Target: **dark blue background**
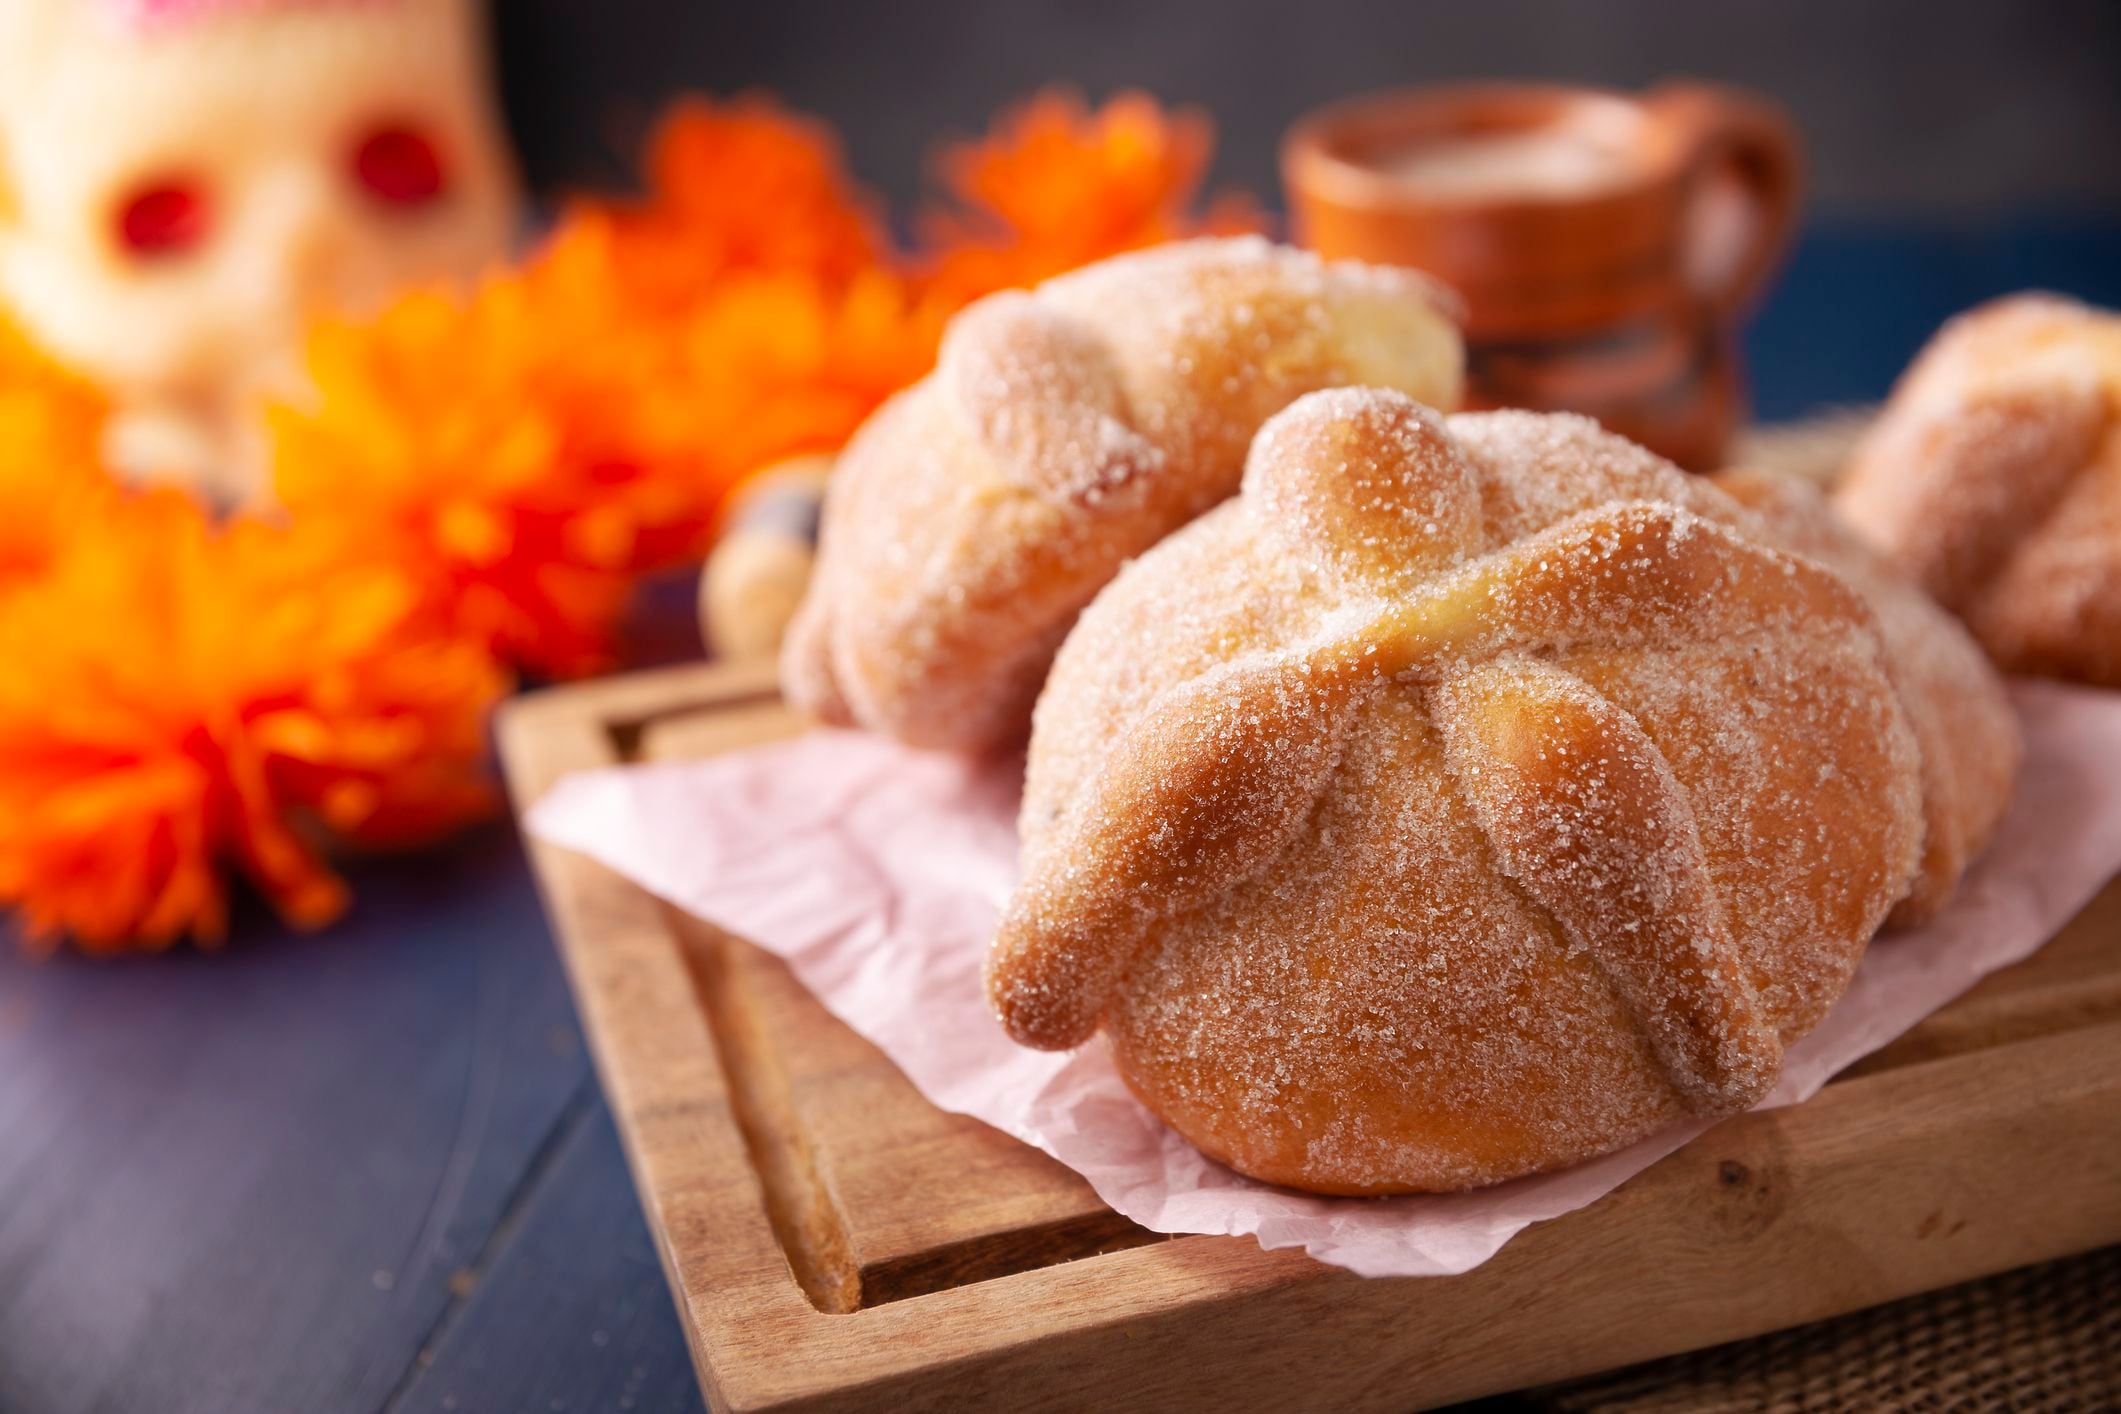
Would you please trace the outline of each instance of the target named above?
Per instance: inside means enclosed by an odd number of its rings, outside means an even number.
[[[764,88],[835,126],[857,175],[899,208],[914,195],[938,138],[981,131],[1001,107],[1061,75],[1099,96],[1129,86],[1212,113],[1222,139],[1212,179],[1263,195],[1275,189],[1277,140],[1298,114],[1351,93],[1392,86],[1495,77],[1554,80],[1638,89],[1676,75],[1749,86],[1784,103],[1808,143],[1817,208],[1841,216],[1974,216],[1995,210],[2092,209],[2121,214],[2121,9],[2105,0],[1777,0],[1771,4],[1704,4],[1691,0],[1303,0],[923,0],[917,5],[818,0],[742,4],[697,0],[510,0],[496,6],[505,95],[533,179],[542,187],[623,180],[649,117],[678,90]]]
[[[648,1411],[698,1407],[689,1361],[516,839],[497,825],[445,851],[361,868],[354,916],[320,938],[291,939],[253,915],[227,951],[95,964],[65,956],[40,966],[0,946],[0,1411]],[[1782,419],[1827,404],[1875,399],[1942,317],[1991,294],[2038,285],[2121,305],[2121,225],[1971,222],[1955,227],[1839,226],[1811,231],[1748,339],[1760,413]]]

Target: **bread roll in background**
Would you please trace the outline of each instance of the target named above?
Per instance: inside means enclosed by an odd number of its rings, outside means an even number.
[[[1993,658],[2007,670],[2121,686],[2121,316],[2051,295],[2024,294],[1985,304],[1949,322],[1911,366],[1852,460],[1834,496],[1837,509],[1882,555],[1965,621]]]
[[[935,372],[887,402],[845,448],[827,494],[817,572],[783,651],[783,682],[790,701],[827,722],[861,725],[919,746],[975,751],[1020,741],[1045,672],[1076,614],[1131,558],[1235,491],[1254,431],[1304,392],[1348,384],[1384,385],[1441,407],[1459,398],[1464,358],[1449,296],[1417,274],[1319,258],[1254,237],[1182,242],[1100,262],[1023,292],[1000,293],[971,305],[950,323]]]

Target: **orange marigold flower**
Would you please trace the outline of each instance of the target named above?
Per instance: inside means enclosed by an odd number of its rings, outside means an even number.
[[[944,318],[968,299],[1204,227],[1189,210],[1210,151],[1206,121],[1127,95],[1094,112],[1065,94],[1046,94],[1004,120],[990,140],[955,150],[943,165],[962,207],[929,223],[947,245],[937,258],[902,260],[885,249],[826,132],[759,99],[683,103],[662,126],[651,150],[649,195],[634,203],[579,203],[530,264],[463,299],[418,293],[365,324],[327,326],[312,341],[313,398],[274,415],[276,489],[293,516],[330,526],[347,553],[417,567],[456,623],[512,663],[560,677],[605,667],[635,579],[703,552],[726,494],[752,472],[797,453],[837,448],[882,400],[930,368]]]
[[[593,203],[577,209],[578,219],[610,222],[623,251],[630,289],[662,308],[681,305],[729,273],[802,272],[830,281],[845,281],[887,259],[870,201],[846,176],[836,140],[822,123],[790,113],[765,97],[751,95],[720,103],[694,98],[682,100],[660,121],[650,143],[646,164],[649,193],[640,203]]]
[[[235,867],[293,924],[320,926],[345,908],[346,888],[322,860],[320,843],[331,838],[365,846],[413,844],[440,835],[489,807],[482,771],[484,716],[505,684],[478,646],[438,631],[417,587],[397,568],[342,563],[300,531],[245,520],[217,529],[197,505],[173,491],[112,500],[94,534],[71,538],[45,573],[0,596],[0,655],[17,667],[0,678],[0,901],[17,907],[33,938],[49,946],[66,937],[92,952],[220,938],[226,923],[225,868]]]
[[[879,403],[929,369],[946,316],[968,300],[1164,239],[1260,224],[1241,204],[1193,210],[1211,147],[1205,119],[1127,94],[1095,110],[1058,91],[1040,96],[940,162],[951,203],[926,217],[927,249],[897,255],[824,128],[757,98],[681,104],[657,131],[640,200],[578,203],[530,262],[464,296],[415,291],[368,321],[325,325],[311,340],[311,395],[270,415],[282,525],[244,519],[221,528],[175,493],[123,494],[100,469],[103,401],[0,328],[0,653],[15,669],[0,677],[0,904],[17,905],[36,937],[103,950],[221,936],[227,871],[239,870],[291,921],[317,925],[346,906],[326,846],[414,844],[485,809],[482,718],[505,682],[495,658],[557,676],[603,667],[636,578],[701,552],[728,490],[754,470],[796,453],[838,447]]]
[[[682,327],[681,398],[672,410],[715,466],[718,480],[730,482],[801,452],[836,450],[882,401],[930,368],[947,310],[922,298],[905,280],[884,271],[870,271],[841,286],[798,274],[763,275],[728,281],[690,313]]]
[[[312,398],[273,414],[276,490],[293,516],[331,525],[347,553],[424,567],[430,592],[461,626],[510,661],[547,675],[572,676],[608,665],[617,625],[638,575],[702,554],[719,505],[742,476],[794,452],[838,446],[877,403],[928,367],[942,315],[881,264],[868,219],[822,130],[757,100],[685,104],[663,125],[651,159],[652,195],[637,205],[577,207],[531,264],[461,300],[430,291],[405,298],[370,322],[321,328],[311,341]]]
[[[1114,254],[1190,235],[1260,229],[1261,219],[1247,203],[1224,199],[1201,218],[1190,214],[1213,150],[1212,124],[1192,109],[1167,112],[1149,95],[1124,92],[1093,112],[1070,90],[1043,91],[999,119],[986,140],[947,147],[936,162],[940,181],[959,206],[928,211],[922,229],[939,254],[932,279],[948,297],[960,302],[997,289],[1023,286]]]
[[[19,577],[43,570],[64,540],[93,519],[99,503],[111,493],[112,483],[100,467],[100,445],[107,413],[106,401],[91,384],[55,365],[12,328],[0,322],[0,590]]]
[[[550,675],[576,674],[606,665],[612,631],[639,572],[695,554],[703,545],[710,497],[705,475],[687,449],[658,439],[652,409],[659,390],[672,387],[673,338],[660,324],[630,321],[614,295],[521,275],[489,282],[467,301],[432,292],[407,297],[366,325],[336,324],[316,330],[311,343],[312,402],[273,411],[275,485],[290,515],[334,538],[350,559],[372,558],[408,567],[463,630],[511,661]]]

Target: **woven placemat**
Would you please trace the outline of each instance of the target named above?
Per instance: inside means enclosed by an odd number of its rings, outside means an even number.
[[[1975,1414],[2121,1410],[2121,1246],[2023,1269],[1788,1331],[1667,1359],[1537,1394],[1536,1404],[1559,1414],[1822,1414],[1826,1411],[1964,1411]]]

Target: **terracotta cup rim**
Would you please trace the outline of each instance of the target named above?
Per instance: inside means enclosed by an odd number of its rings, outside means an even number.
[[[1287,200],[1294,202],[1298,190],[1348,209],[1391,210],[1416,206],[1438,210],[1548,212],[1632,200],[1682,180],[1689,155],[1685,143],[1657,119],[1654,91],[1641,95],[1598,86],[1530,80],[1462,82],[1380,90],[1338,101],[1301,116],[1284,137],[1281,153]],[[1453,133],[1523,129],[1537,124],[1515,116],[1483,121],[1508,109],[1517,114],[1541,108],[1552,114],[1594,108],[1647,140],[1630,146],[1638,155],[1626,170],[1591,192],[1460,195],[1426,193],[1350,151],[1354,147],[1378,148]]]

